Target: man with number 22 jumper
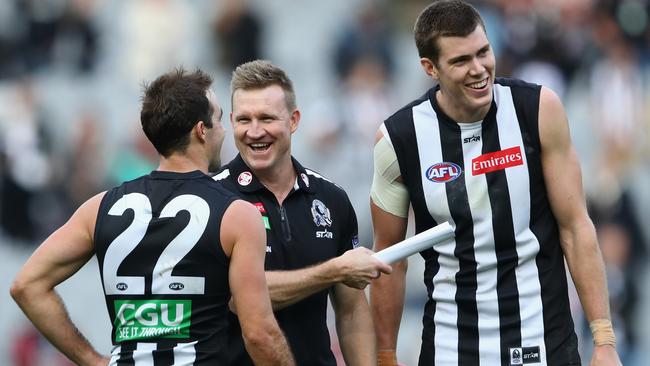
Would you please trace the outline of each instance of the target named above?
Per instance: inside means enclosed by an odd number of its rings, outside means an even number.
[[[199,70],[192,73],[177,69],[159,77],[145,88],[141,113],[143,130],[160,155],[158,170],[90,198],[73,215],[69,221],[51,235],[32,255],[17,276],[11,288],[11,295],[34,324],[54,346],[79,365],[221,365],[227,358],[227,306],[231,295],[237,308],[245,346],[256,364],[294,365],[293,357],[272,312],[264,271],[266,237],[260,214],[254,206],[235,197],[205,174],[219,166],[219,154],[224,136],[221,120],[222,112],[211,89],[211,78]],[[114,346],[109,357],[99,354],[75,327],[54,287],[70,277],[93,256],[97,255],[107,308],[113,327],[111,337]]]

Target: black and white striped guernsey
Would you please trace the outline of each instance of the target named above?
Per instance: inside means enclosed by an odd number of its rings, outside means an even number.
[[[220,226],[224,212],[236,197],[200,171],[181,173],[156,171],[107,191],[100,205],[94,236],[94,243],[104,290],[107,307],[113,327],[111,337],[113,345],[110,365],[157,366],[167,365],[224,365],[227,349],[227,305],[230,295],[228,276],[229,260],[223,251],[220,240]]]
[[[404,182],[408,189],[415,216],[416,232],[420,232],[447,220],[455,229],[455,238],[422,253],[426,263],[424,278],[429,297],[424,312],[420,365],[578,365],[577,341],[569,307],[566,275],[556,220],[551,211],[542,174],[538,125],[540,86],[513,79],[497,78],[494,87],[494,97],[490,110],[482,122],[458,124],[442,112],[435,99],[436,87],[383,122],[396,153]]]

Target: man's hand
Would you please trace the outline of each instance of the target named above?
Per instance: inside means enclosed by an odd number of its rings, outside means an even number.
[[[382,273],[389,274],[392,272],[392,267],[373,257],[372,258],[373,251],[364,247],[360,247],[348,251],[336,259],[337,265],[343,278],[341,282],[347,286],[358,289],[364,289],[374,279],[378,278]]]
[[[105,366],[109,365],[111,359],[105,356],[101,356],[101,357],[98,361],[93,364],[93,366]]]
[[[615,348],[609,345],[603,345],[599,346],[595,346],[593,352],[590,364],[590,366],[621,366],[622,364],[619,358]]]

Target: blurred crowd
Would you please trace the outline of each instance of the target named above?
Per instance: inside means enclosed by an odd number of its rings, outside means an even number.
[[[361,241],[372,243],[368,198],[372,172],[372,148],[376,128],[388,115],[431,87],[420,67],[412,38],[412,24],[427,1],[336,0],[325,2],[289,0],[114,0],[8,0],[0,2],[0,233],[0,246],[19,246],[30,250],[94,193],[154,169],[157,157],[140,131],[138,120],[139,95],[141,83],[179,64],[202,68],[215,76],[221,103],[229,111],[228,74],[241,62],[265,57],[285,67],[295,82],[303,120],[293,150],[303,162],[345,187],[359,215]],[[644,323],[638,321],[648,316],[647,266],[649,229],[643,219],[650,209],[650,196],[643,191],[650,177],[650,87],[650,2],[646,0],[473,0],[486,21],[487,30],[497,59],[497,76],[516,77],[548,86],[559,94],[567,108],[573,137],[583,165],[584,184],[606,264],[613,317],[624,365],[640,364]],[[590,333],[578,305],[575,310],[576,327],[582,338],[584,359],[588,360]],[[231,144],[223,151],[222,161],[228,161],[236,154]]]

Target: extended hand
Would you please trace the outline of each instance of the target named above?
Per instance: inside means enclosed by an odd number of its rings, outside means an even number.
[[[343,278],[341,282],[350,287],[358,289],[364,289],[374,279],[378,278],[382,273],[389,274],[392,272],[392,267],[373,257],[372,258],[373,251],[364,247],[360,247],[348,251],[336,259]]]

